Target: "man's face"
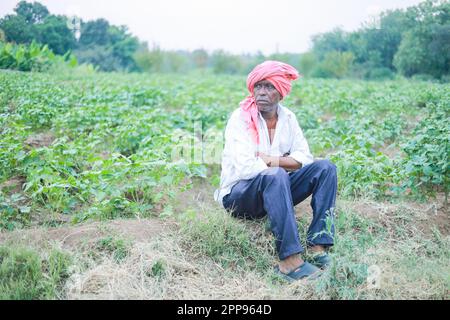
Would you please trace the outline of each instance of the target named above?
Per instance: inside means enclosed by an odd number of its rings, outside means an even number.
[[[278,104],[281,99],[281,95],[276,89],[269,81],[265,80],[261,80],[255,84],[254,89],[254,95],[256,104],[260,112],[268,112],[272,111]]]

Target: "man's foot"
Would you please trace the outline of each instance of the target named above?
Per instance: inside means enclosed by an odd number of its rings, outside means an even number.
[[[313,246],[309,246],[308,249],[309,250],[313,252],[313,253],[326,252],[326,248],[324,246],[320,245],[315,245]]]
[[[297,268],[304,263],[304,260],[298,254],[294,254],[280,261],[278,267],[281,272],[287,274]]]
[[[283,278],[289,282],[292,282],[306,278],[310,279],[308,280],[313,280],[318,278],[321,274],[321,270],[313,265],[307,262],[303,262],[303,264],[302,264],[293,270],[288,273],[284,273],[280,271],[279,266],[276,266],[274,269],[275,273]]]
[[[311,263],[318,267],[322,269],[329,267],[331,263],[331,259],[326,250],[326,247],[321,245],[314,245],[308,247],[308,250],[312,252],[312,256]]]
[[[330,266],[331,262],[331,259],[327,252],[323,251],[324,252],[318,252],[312,255],[311,263],[318,267],[322,269],[324,269]]]

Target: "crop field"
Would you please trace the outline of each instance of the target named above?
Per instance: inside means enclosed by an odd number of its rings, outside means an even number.
[[[448,299],[450,292],[450,222],[448,213],[450,133],[450,90],[448,84],[401,80],[377,82],[341,80],[302,79],[294,83],[292,92],[282,103],[296,114],[314,156],[331,160],[338,167],[338,190],[335,245],[331,252],[334,264],[317,281],[286,284],[271,273],[276,260],[274,241],[265,221],[243,221],[232,218],[212,197],[219,183],[223,134],[228,117],[246,95],[245,77],[194,72],[186,75],[157,75],[83,72],[27,73],[2,70],[0,78],[0,299]],[[295,208],[302,242],[312,215],[308,199]]]

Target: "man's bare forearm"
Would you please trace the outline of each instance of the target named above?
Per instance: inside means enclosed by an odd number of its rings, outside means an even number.
[[[293,171],[298,169],[302,167],[302,164],[290,157],[286,156],[279,157],[273,156],[269,156],[265,154],[261,153],[257,153],[257,157],[258,156],[270,167],[281,167],[288,171]]]
[[[283,168],[288,171],[293,171],[301,168],[302,164],[298,162],[294,159],[290,157],[286,156],[280,157],[275,157],[269,156],[271,157],[268,157],[270,161],[270,167],[279,167]]]

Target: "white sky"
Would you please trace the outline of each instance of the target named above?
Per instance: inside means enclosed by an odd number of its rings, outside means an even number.
[[[216,0],[124,0],[42,0],[38,2],[45,5],[52,14],[79,15],[84,21],[103,17],[114,25],[126,25],[132,34],[138,36],[141,41],[147,41],[151,46],[154,42],[163,49],[184,49],[191,50],[203,48],[209,51],[221,49],[234,53],[254,53],[260,50],[266,55],[277,51],[282,52],[305,52],[310,46],[310,36],[319,33],[329,31],[338,26],[348,31],[355,30],[373,14],[387,9],[402,8],[418,4],[422,0]],[[0,0],[0,17],[12,12],[19,0]]]

